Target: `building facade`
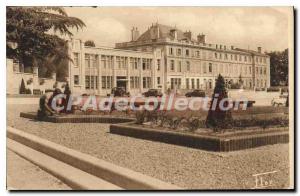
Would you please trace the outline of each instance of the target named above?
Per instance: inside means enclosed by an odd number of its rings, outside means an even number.
[[[88,93],[86,94],[105,95],[110,94],[113,87],[123,87],[132,94],[137,94],[146,91],[150,88],[159,88],[163,89],[163,83],[162,83],[164,74],[161,66],[163,63],[163,55],[160,49],[155,49],[150,52],[146,52],[99,47],[90,47],[84,46],[84,42],[80,40],[72,40],[69,44],[69,49],[70,55],[73,60],[74,61],[69,63],[69,71],[71,91],[76,94],[81,94]]]
[[[131,41],[122,43],[116,43],[115,48],[110,48],[86,47],[81,40],[72,40],[69,45],[69,51],[73,60],[69,66],[69,74],[71,87],[75,93],[84,93],[106,95],[110,93],[112,87],[123,86],[132,94],[142,93],[150,88],[158,88],[165,92],[167,89],[183,91],[187,91],[193,89],[201,89],[205,90],[214,88],[216,78],[220,73],[225,79],[226,83],[229,87],[237,83],[242,84],[243,88],[251,89],[258,88],[266,88],[270,86],[270,57],[262,52],[262,48],[258,47],[257,51],[237,48],[220,44],[214,44],[206,43],[205,35],[199,34],[196,39],[193,39],[192,32],[188,31],[184,32],[176,28],[159,24],[153,24],[141,36],[137,28],[131,29]]]

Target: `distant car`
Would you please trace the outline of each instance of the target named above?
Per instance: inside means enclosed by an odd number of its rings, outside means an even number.
[[[128,96],[129,98],[130,94],[129,92],[126,92],[125,88],[121,87],[114,87],[113,89],[112,87],[111,94],[115,97],[121,97]]]
[[[186,97],[205,97],[205,92],[201,90],[194,90],[185,94]]]
[[[272,106],[285,106],[286,105],[287,97],[286,95],[282,95],[276,98],[273,98],[271,102]]]
[[[146,97],[162,97],[163,96],[162,92],[158,89],[150,89],[142,94]]]

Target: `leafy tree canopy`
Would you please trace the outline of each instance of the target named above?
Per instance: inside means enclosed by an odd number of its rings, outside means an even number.
[[[278,86],[282,84],[288,85],[288,49],[283,50],[285,51],[275,51],[267,53],[270,57],[270,68],[271,82],[271,86]]]
[[[84,45],[86,46],[95,47],[95,44],[93,40],[88,40],[86,41],[85,41]]]
[[[70,37],[74,34],[69,30],[73,28],[80,29],[86,26],[80,19],[73,17],[69,17],[63,8],[59,7],[7,7],[7,23],[6,21],[7,32],[6,36],[7,42],[6,46],[7,52],[7,58],[11,58],[17,60],[26,67],[29,66],[39,66],[41,73],[49,72],[48,73],[55,71],[59,73],[59,71],[68,69],[66,66],[69,59],[67,48],[67,42],[61,37],[66,36]]]

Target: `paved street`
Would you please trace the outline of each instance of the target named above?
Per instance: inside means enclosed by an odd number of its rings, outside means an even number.
[[[19,156],[15,153],[7,149],[7,189],[10,190],[20,189],[25,190],[70,190],[70,187],[69,187],[63,183],[58,179],[46,172],[41,169],[37,166]]]

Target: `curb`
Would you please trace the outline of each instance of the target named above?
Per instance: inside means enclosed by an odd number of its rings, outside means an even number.
[[[7,148],[14,152],[18,155],[38,166],[42,169],[56,177],[69,186],[75,190],[123,190],[117,186],[85,172],[71,166],[55,159],[42,153],[24,145],[13,140],[7,138]]]
[[[30,134],[24,132],[11,127],[7,127],[7,137],[11,139],[19,142],[27,146],[37,150],[54,158],[72,166],[93,175],[127,190],[177,190],[182,188],[176,186],[154,178],[113,164],[97,158],[74,150],[49,141]]]

